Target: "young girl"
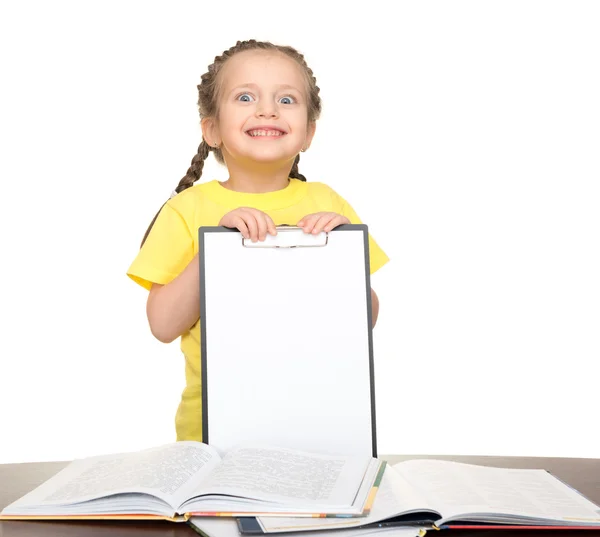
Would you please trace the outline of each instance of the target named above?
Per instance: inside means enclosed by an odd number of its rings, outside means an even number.
[[[285,224],[299,226],[306,233],[329,231],[344,223],[361,223],[356,213],[346,201],[325,184],[307,181],[298,171],[299,154],[310,147],[321,108],[318,85],[302,54],[292,48],[251,40],[240,42],[216,58],[202,77],[199,87],[199,109],[203,139],[189,169],[146,233],[140,251],[128,270],[128,276],[148,290],[147,315],[152,334],[162,342],[170,342],[181,336],[181,349],[185,357],[186,384],[176,416],[177,440],[202,440],[201,401],[198,232],[200,226],[224,226],[238,229],[243,236],[253,241],[264,240],[267,234],[276,234],[276,226]],[[210,151],[226,167],[230,178],[223,182],[215,180],[196,185]],[[370,236],[370,273],[376,272],[389,259]],[[377,295],[372,290],[373,324],[377,318],[379,306]],[[303,274],[289,274],[290,280],[301,278]],[[231,311],[232,316],[250,313]]]

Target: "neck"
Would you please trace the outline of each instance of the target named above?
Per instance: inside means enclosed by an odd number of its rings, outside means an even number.
[[[287,187],[289,183],[288,179],[292,163],[280,163],[276,165],[272,163],[265,164],[259,163],[253,163],[252,166],[239,166],[239,162],[227,163],[229,174],[229,179],[221,184],[232,191],[251,193],[263,193],[275,191],[283,189]]]

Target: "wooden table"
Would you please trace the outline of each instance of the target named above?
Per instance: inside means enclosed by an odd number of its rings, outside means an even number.
[[[111,535],[115,537],[156,537],[197,536],[195,532],[184,524],[164,522],[123,522],[101,521],[86,522],[32,521],[1,521],[0,526],[0,537],[28,537],[33,536],[56,537],[91,537]],[[380,457],[392,463],[414,458],[437,458],[491,466],[521,468],[544,468],[575,488],[594,502],[600,505],[600,459],[495,457],[487,456],[460,456],[384,455]],[[66,462],[6,464],[0,466],[0,510],[46,480],[65,466]],[[466,535],[470,537],[542,537],[546,535],[553,537],[565,537],[577,535],[581,537],[600,537],[600,530],[571,531],[559,530],[536,531],[518,530],[505,530],[500,533],[496,530],[480,530],[462,531],[455,530],[447,533],[453,537],[460,537]]]

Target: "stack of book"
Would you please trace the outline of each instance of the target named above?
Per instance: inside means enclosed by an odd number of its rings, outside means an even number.
[[[385,537],[408,537],[423,536],[428,530],[465,529],[600,529],[600,507],[543,469],[525,469],[499,468],[432,459],[414,459],[387,466],[370,509],[360,516],[345,518],[336,517],[318,518],[278,517],[239,517],[236,525],[231,522],[192,517],[189,522],[199,533],[212,537],[234,537],[238,535],[296,534],[311,531],[311,537],[328,537],[341,531],[340,537],[361,537],[373,533],[386,533]]]
[[[259,446],[239,447],[221,456],[214,448],[200,442],[179,442],[139,452],[93,457],[72,462],[56,475],[3,510],[0,519],[161,519],[187,523],[199,533],[209,537],[235,537],[242,535],[286,534],[290,537],[311,531],[311,537],[363,537],[372,533],[385,533],[387,537],[415,537],[433,529],[547,528],[600,529],[600,507],[543,469],[520,469],[498,468],[432,459],[414,459],[391,465],[372,457],[344,456],[309,453],[288,449]]]
[[[192,517],[189,522],[199,532],[210,537],[233,537],[240,535],[288,534],[287,537],[310,531],[312,537],[329,537],[341,531],[340,537],[361,537],[373,533],[386,533],[385,537],[408,537],[423,536],[428,530],[453,529],[600,529],[600,507],[584,497],[577,491],[543,469],[514,469],[490,467],[434,459],[414,459],[387,466],[371,508],[361,516],[348,518],[250,517],[237,518],[237,527],[231,522]]]

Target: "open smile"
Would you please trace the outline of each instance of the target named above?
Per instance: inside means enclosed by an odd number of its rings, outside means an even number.
[[[283,136],[287,133],[277,129],[257,128],[258,129],[253,129],[246,131],[246,134],[254,138],[278,138]]]

